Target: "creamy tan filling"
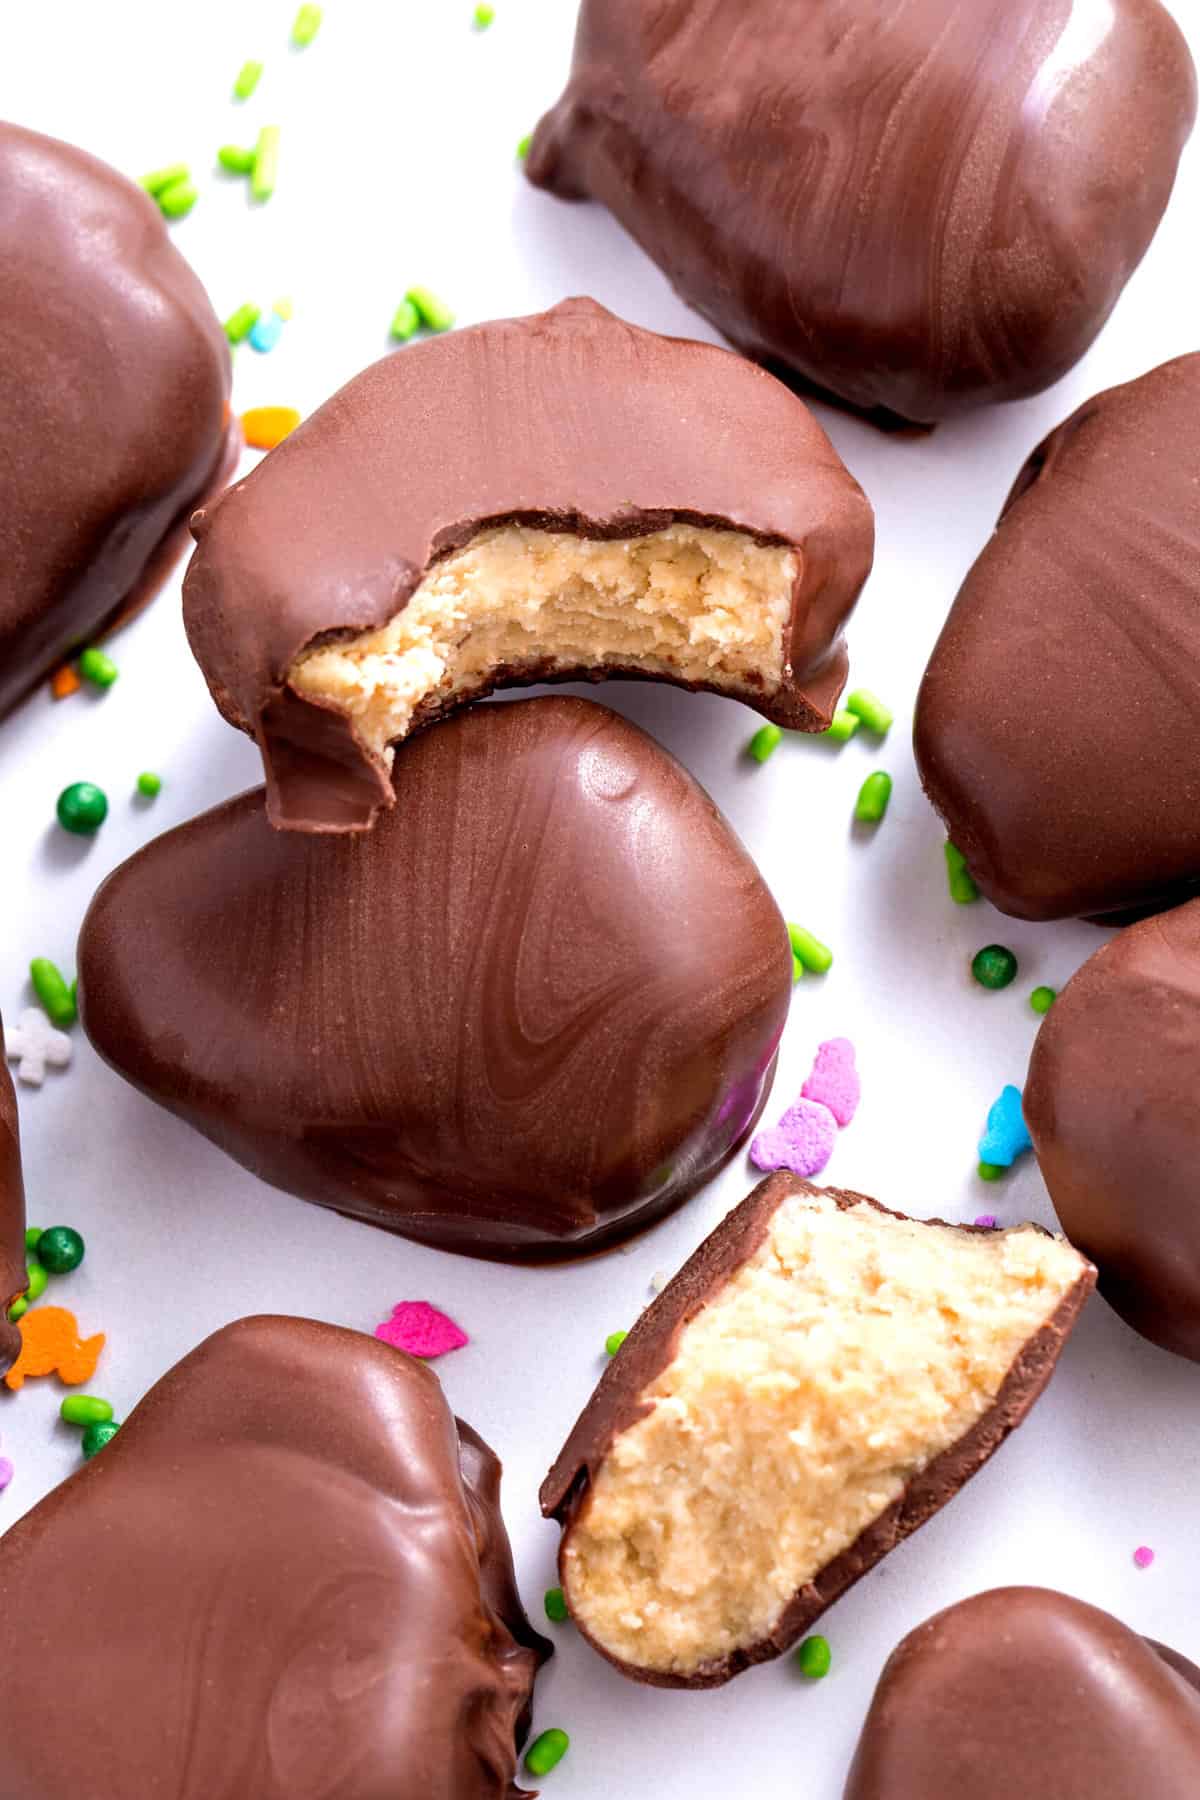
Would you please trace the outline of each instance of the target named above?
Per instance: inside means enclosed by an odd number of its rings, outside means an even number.
[[[512,525],[486,530],[431,570],[400,613],[380,629],[304,651],[288,671],[293,688],[349,713],[362,740],[378,753],[405,735],[421,702],[475,692],[498,665],[547,664],[553,671],[614,665],[692,681],[736,685],[754,675],[767,695],[778,689],[784,676],[785,636],[798,564],[796,554],[783,546],[765,546],[739,532],[675,524],[660,532],[628,539],[600,540]]]
[[[789,1600],[899,1497],[913,1476],[972,1427],[991,1404],[1022,1347],[1048,1320],[1086,1266],[1070,1246],[1027,1227],[983,1236],[891,1218],[863,1205],[842,1213],[824,1196],[795,1196],[780,1208],[764,1246],[682,1334],[676,1359],[648,1391],[653,1410],[617,1438],[568,1541],[564,1580],[580,1623],[611,1653],[639,1667],[683,1675],[768,1635]]]

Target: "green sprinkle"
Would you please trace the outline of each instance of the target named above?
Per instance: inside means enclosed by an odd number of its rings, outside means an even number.
[[[111,1403],[101,1398],[84,1395],[71,1395],[63,1400],[60,1407],[60,1418],[68,1425],[87,1426],[111,1423],[114,1416],[114,1409]]]
[[[478,30],[486,30],[495,20],[495,8],[485,0],[480,0],[480,3],[475,6],[473,16],[474,27]]]
[[[28,1227],[25,1233],[25,1249],[30,1252],[36,1252],[38,1244],[42,1235],[42,1229],[38,1227]]]
[[[455,321],[455,315],[444,302],[429,289],[422,287],[413,287],[408,290],[405,298],[416,310],[424,326],[431,331],[440,333],[451,329]]]
[[[392,318],[389,330],[390,337],[395,340],[405,342],[411,339],[419,329],[421,321],[419,313],[410,300],[405,299],[398,306]]]
[[[783,735],[782,730],[777,726],[769,724],[759,729],[747,745],[747,755],[761,765],[771,757],[782,741]]]
[[[567,1753],[570,1741],[567,1732],[557,1728],[552,1728],[540,1734],[530,1747],[525,1756],[525,1769],[534,1776],[542,1776],[554,1769]]]
[[[235,310],[224,323],[224,329],[229,342],[235,345],[243,342],[258,320],[261,315],[261,308],[250,302],[246,302]]]
[[[805,972],[804,965],[793,950],[792,956],[793,974],[792,972],[793,985],[796,985],[802,978]]]
[[[523,161],[527,159],[532,143],[532,134],[527,134],[518,141],[516,152],[518,160]]]
[[[995,1182],[1000,1180],[1009,1172],[1005,1166],[991,1164],[986,1162],[980,1162],[977,1167],[977,1173],[980,1179],[987,1182]]]
[[[156,196],[161,212],[168,218],[180,218],[185,216],[192,210],[198,198],[198,191],[190,180],[182,180],[172,184]]]
[[[253,95],[263,72],[263,62],[256,60],[247,60],[242,66],[236,78],[233,88],[234,97],[240,100],[246,100]]]
[[[1039,986],[1032,993],[1030,997],[1030,1005],[1036,1014],[1043,1015],[1049,1012],[1057,997],[1057,991],[1047,986]]]
[[[569,1616],[564,1594],[562,1588],[554,1587],[546,1590],[544,1597],[544,1607],[546,1616],[551,1622],[558,1623],[565,1622]]]
[[[876,771],[868,777],[861,787],[856,804],[854,816],[858,822],[866,824],[877,824],[883,819],[889,804],[893,787],[892,777],[884,771]]]
[[[84,649],[78,660],[79,673],[86,680],[99,688],[106,689],[112,686],[118,678],[119,672],[117,666],[105,652],[94,646]]]
[[[844,709],[838,709],[834,714],[831,726],[821,736],[838,744],[842,744],[850,740],[860,728],[861,721],[854,713]]]
[[[979,900],[979,891],[967,868],[966,861],[962,854],[948,839],[944,850],[950,896],[956,904],[969,904]]]
[[[57,1226],[43,1230],[37,1246],[37,1256],[48,1272],[56,1276],[72,1272],[82,1263],[85,1253],[85,1243],[79,1232],[67,1226]]]
[[[798,1648],[795,1659],[802,1674],[813,1680],[824,1678],[830,1671],[832,1659],[830,1644],[823,1636],[814,1635],[805,1639]]]
[[[293,23],[291,31],[291,42],[295,47],[304,48],[311,44],[320,29],[323,16],[322,8],[314,4],[305,4],[300,6]]]
[[[44,1293],[48,1284],[48,1273],[46,1268],[36,1257],[26,1256],[28,1283],[25,1298],[27,1305],[33,1305]]]
[[[8,1318],[10,1322],[15,1323],[27,1312],[29,1305],[28,1299],[22,1296],[13,1303],[8,1312]]]
[[[628,1331],[620,1330],[610,1334],[605,1341],[605,1350],[610,1357],[615,1356],[628,1336]]]
[[[120,1427],[116,1421],[111,1420],[87,1425],[80,1444],[84,1459],[89,1460],[103,1449],[117,1434]]]
[[[279,125],[263,126],[256,144],[254,165],[250,176],[251,195],[255,201],[263,203],[270,199],[275,189],[277,177],[280,133]]]
[[[106,796],[100,788],[90,782],[82,781],[70,785],[59,794],[56,807],[59,822],[65,830],[77,835],[89,835],[98,830],[107,816],[108,804]]]
[[[1018,972],[1017,958],[1012,951],[1001,945],[994,944],[983,947],[972,959],[971,968],[974,978],[981,986],[994,991],[1002,990],[1012,983]]]
[[[845,707],[857,717],[870,732],[880,736],[886,735],[894,721],[894,714],[871,692],[865,689],[856,691],[847,697]]]
[[[167,189],[190,178],[190,170],[186,163],[179,162],[153,171],[140,178],[140,185],[156,200]]]
[[[805,928],[789,922],[788,931],[794,955],[808,972],[823,974],[832,966],[833,953]]]
[[[53,1025],[60,1029],[66,1029],[75,1022],[77,1014],[70,988],[56,965],[48,959],[39,957],[30,962],[30,977],[37,999]]]
[[[136,783],[137,792],[142,796],[148,799],[152,799],[158,796],[162,788],[162,778],[154,772],[144,771],[138,775]]]
[[[220,166],[231,174],[248,175],[253,171],[255,160],[255,149],[231,144],[219,146],[217,153],[217,160]]]

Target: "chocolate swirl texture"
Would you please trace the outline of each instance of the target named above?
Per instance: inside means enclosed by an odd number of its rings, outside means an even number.
[[[725,351],[636,329],[588,300],[570,300],[540,316],[492,322],[413,346],[368,368],[318,410],[262,464],[192,521],[198,544],[184,584],[187,635],[223,716],[258,740],[273,824],[305,830],[360,830],[392,802],[391,745],[470,698],[509,684],[634,674],[732,694],[789,729],[824,730],[847,675],[841,629],[872,566],[872,509],[808,409],[770,376]],[[339,680],[315,679],[319,658]]]
[[[19,1332],[8,1322],[8,1309],[27,1286],[24,1243],[25,1208],[16,1096],[5,1058],[3,1023],[0,1019],[0,1375],[9,1368],[19,1352],[20,1344]]]
[[[12,125],[0,123],[0,716],[57,663],[148,598],[183,545],[183,529],[191,509],[228,473],[240,434],[229,425],[230,363],[227,342],[200,282],[170,241],[160,210],[140,188],[82,150]]]
[[[844,1793],[844,1800],[941,1800],[1013,1800],[1017,1794],[1063,1800],[1142,1800],[1148,1788],[1156,1800],[1191,1800],[1200,1787],[1200,1670],[1180,1655],[1141,1637],[1107,1613],[1072,1597],[1046,1589],[1008,1587],[973,1596],[935,1615],[901,1641],[882,1672]]]
[[[704,790],[642,731],[592,702],[558,697],[475,707],[413,740],[396,763],[397,804],[370,833],[328,839],[270,829],[260,791],[243,796],[156,840],[101,887],[83,925],[78,960],[83,1024],[96,1049],[124,1076],[273,1185],[433,1245],[507,1258],[564,1256],[617,1239],[681,1202],[716,1171],[746,1135],[767,1094],[791,993],[791,955],[784,923],[754,864]]]
[[[157,1383],[106,1448],[12,1528],[0,1544],[0,1624],[6,1676],[0,1695],[5,1800],[38,1800],[71,1792],[111,1800],[168,1792],[179,1800],[255,1795],[255,1800],[510,1800],[536,1672],[550,1647],[532,1631],[516,1597],[508,1544],[498,1507],[499,1464],[479,1438],[456,1423],[430,1370],[371,1337],[309,1320],[257,1316],[218,1330]],[[47,1729],[47,1695],[69,1696],[70,1729]]]
[[[1024,1093],[1024,1109],[1047,1187],[1066,1234],[1098,1265],[1100,1292],[1135,1330],[1163,1348],[1200,1363],[1200,1209],[1196,1176],[1200,1122],[1200,900],[1130,927],[1094,954],[1065,987],[1038,1032]]]
[[[1200,875],[1200,522],[1195,471],[1200,458],[1200,356],[1192,354],[1088,401],[1032,454],[1016,483],[995,533],[964,583],[932,655],[918,697],[913,738],[922,782],[983,893],[1006,914],[1037,920],[1120,913],[1170,904],[1196,888]]]
[[[537,130],[525,168],[531,181],[564,197],[601,200],[662,268],[681,295],[743,351],[857,407],[928,424],[983,403],[1030,395],[1060,378],[1091,345],[1153,238],[1196,114],[1195,73],[1183,36],[1159,0],[791,0],[583,0],[570,83]]]

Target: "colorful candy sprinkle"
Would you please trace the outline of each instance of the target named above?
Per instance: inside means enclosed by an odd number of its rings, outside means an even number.
[[[996,1215],[988,1213],[977,1216],[974,1221],[974,1225],[978,1228],[985,1229],[996,1229],[998,1221]]]
[[[522,162],[526,160],[529,154],[532,142],[532,134],[527,134],[518,141],[516,152],[517,159]]]
[[[884,771],[876,771],[867,777],[860,790],[855,807],[854,815],[856,822],[864,824],[879,824],[885,815],[889,805],[893,787],[892,777]]]
[[[562,1587],[554,1587],[546,1590],[544,1597],[544,1608],[547,1619],[555,1623],[565,1622],[569,1616],[564,1594]]]
[[[977,1174],[980,1179],[986,1182],[995,1182],[1001,1180],[1008,1172],[1007,1168],[999,1165],[980,1161],[977,1166]]]
[[[810,1178],[823,1170],[830,1160],[837,1138],[837,1122],[827,1106],[802,1096],[786,1110],[776,1126],[759,1132],[753,1139],[749,1154],[754,1165],[763,1172],[786,1169],[803,1178]]]
[[[807,972],[818,974],[825,974],[833,963],[833,953],[804,927],[789,922],[788,929],[793,954],[797,957]]]
[[[466,1333],[446,1314],[426,1301],[403,1301],[394,1306],[390,1318],[374,1328],[376,1337],[411,1355],[429,1360],[466,1346],[470,1341]]]
[[[542,1776],[554,1769],[567,1753],[570,1741],[567,1732],[557,1728],[552,1728],[542,1732],[529,1748],[525,1757],[525,1769],[534,1776]]]
[[[757,731],[746,746],[747,755],[758,764],[764,764],[774,753],[782,741],[783,735],[782,730],[777,726],[768,723]]]
[[[164,216],[171,219],[177,219],[186,216],[194,207],[198,198],[198,191],[189,178],[174,183],[164,189],[156,196],[159,207]]]
[[[30,979],[36,995],[51,1024],[62,1031],[68,1028],[76,1021],[77,1009],[71,989],[61,972],[49,958],[35,957],[30,964]]]
[[[291,28],[291,43],[298,48],[304,48],[311,44],[318,32],[322,23],[323,13],[321,6],[314,4],[304,4],[299,7]]]
[[[875,694],[864,688],[850,694],[845,701],[845,708],[859,719],[867,730],[878,736],[885,736],[894,722],[894,715]]]
[[[189,166],[182,161],[152,171],[140,178],[140,186],[156,200],[167,189],[189,178]]]
[[[8,1058],[17,1062],[17,1077],[26,1085],[41,1087],[47,1068],[65,1069],[71,1063],[72,1049],[71,1039],[63,1032],[53,1027],[39,1007],[22,1010],[15,1025],[9,1028],[6,1035],[6,1053]]]
[[[1018,970],[1018,963],[1015,954],[1004,945],[991,944],[978,951],[972,960],[971,969],[975,981],[989,990],[998,991],[1007,987],[1015,980]]]
[[[1030,996],[1030,1005],[1035,1014],[1044,1015],[1049,1012],[1057,997],[1056,990],[1048,986],[1039,986],[1033,990]]]
[[[60,1416],[64,1423],[76,1426],[87,1426],[112,1422],[114,1415],[114,1409],[111,1403],[104,1399],[88,1395],[72,1395],[64,1398],[60,1406]]]
[[[419,312],[409,299],[403,299],[393,314],[389,329],[389,335],[394,341],[407,342],[419,331],[421,322]]]
[[[262,75],[264,66],[261,60],[247,60],[241,67],[233,85],[234,96],[239,100],[246,100],[252,96]]]
[[[101,1451],[117,1434],[120,1428],[119,1423],[115,1421],[93,1423],[84,1430],[81,1442],[81,1451],[85,1460],[89,1460]]]
[[[224,323],[224,331],[229,342],[235,346],[247,338],[260,317],[261,309],[252,302],[246,302],[239,306]]]
[[[81,654],[78,661],[78,669],[81,677],[98,688],[106,689],[112,686],[118,678],[119,671],[115,663],[100,649],[93,646],[85,649]]]
[[[819,1046],[811,1073],[801,1089],[802,1096],[825,1106],[833,1115],[839,1127],[845,1127],[852,1121],[861,1099],[861,1082],[856,1068],[854,1044],[846,1038],[835,1038],[824,1042]]]
[[[91,1380],[106,1340],[104,1333],[82,1339],[76,1318],[68,1309],[53,1306],[41,1306],[26,1314],[20,1321],[21,1351],[4,1378],[5,1383],[12,1391],[19,1391],[26,1379],[56,1373],[65,1385],[78,1386]]]
[[[831,724],[824,733],[820,734],[822,738],[840,745],[850,740],[859,730],[862,722],[856,714],[843,707],[835,711]]]
[[[230,144],[219,146],[217,153],[218,164],[229,173],[241,176],[252,173],[255,160],[255,151],[253,147],[247,147]]]
[[[1139,1546],[1133,1553],[1134,1564],[1140,1569],[1149,1568],[1155,1561],[1155,1551],[1147,1546]]]
[[[487,0],[480,0],[480,3],[475,6],[473,16],[473,24],[476,30],[486,30],[494,22],[495,14],[495,7]]]
[[[76,835],[90,835],[99,829],[107,816],[108,808],[107,797],[101,789],[91,782],[82,781],[71,784],[60,793],[56,805],[57,818],[62,828]]]
[[[151,771],[143,771],[137,776],[136,786],[138,794],[144,798],[149,799],[156,798],[162,789],[162,778],[157,774]]]
[[[1023,1117],[1021,1091],[1015,1085],[1007,1085],[989,1110],[986,1130],[978,1146],[979,1163],[1003,1169],[1010,1167],[1020,1155],[1032,1148],[1032,1142]]]
[[[39,1236],[36,1253],[39,1260],[50,1273],[60,1275],[72,1272],[78,1268],[84,1259],[85,1251],[84,1239],[78,1231],[68,1226],[55,1226],[43,1230]]]
[[[79,691],[82,686],[82,680],[74,668],[68,664],[64,664],[54,671],[50,681],[51,697],[56,701],[64,699]]]
[[[279,125],[266,125],[260,132],[256,143],[254,164],[250,177],[250,190],[253,199],[260,203],[266,202],[273,195],[277,180],[280,138],[281,133]]]
[[[30,1255],[26,1260],[28,1285],[23,1298],[27,1308],[35,1304],[45,1292],[48,1284],[48,1272],[44,1265],[34,1256]]]
[[[261,315],[249,332],[248,340],[252,349],[261,354],[269,353],[278,343],[283,331],[284,321],[278,313],[273,313]]]
[[[970,874],[964,857],[954,844],[947,839],[944,850],[950,896],[955,903],[962,905],[974,903],[979,899],[979,890]]]
[[[814,1635],[805,1639],[798,1648],[795,1659],[802,1674],[811,1679],[822,1679],[830,1672],[832,1658],[830,1645],[823,1636]]]
[[[242,415],[241,422],[246,444],[252,448],[267,450],[273,449],[300,424],[301,416],[299,411],[293,408],[281,406],[265,406],[248,410]]]
[[[404,296],[416,310],[425,328],[436,333],[446,332],[453,327],[455,320],[454,312],[434,293],[426,287],[411,287]]]
[[[610,1357],[615,1356],[628,1336],[628,1330],[619,1330],[609,1334],[605,1341],[605,1352]]]

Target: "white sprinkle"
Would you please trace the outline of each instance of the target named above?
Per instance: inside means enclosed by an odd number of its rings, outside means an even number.
[[[41,1087],[48,1066],[63,1069],[69,1066],[72,1054],[71,1040],[67,1035],[51,1026],[44,1013],[38,1008],[28,1008],[21,1013],[15,1026],[8,1029],[6,1036],[6,1055],[11,1060],[17,1060],[17,1078],[30,1086]]]
[[[656,1295],[661,1293],[669,1283],[671,1278],[667,1272],[659,1270],[653,1274],[650,1281],[650,1289]]]

